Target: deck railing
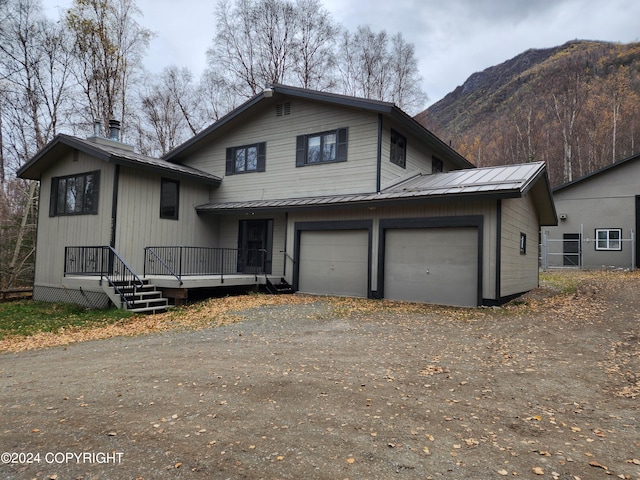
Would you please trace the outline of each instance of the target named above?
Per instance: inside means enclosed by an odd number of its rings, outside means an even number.
[[[246,274],[263,274],[267,272],[267,259],[266,250],[262,249],[249,250],[225,248],[181,246],[154,246],[145,248],[144,275],[166,275],[173,276],[181,282],[184,276],[220,276],[223,282],[225,275]]]
[[[64,275],[97,276],[108,281],[109,286],[113,287],[116,292],[129,309],[134,307],[137,290],[143,287],[143,282],[135,272],[117,252],[112,246],[71,246],[65,248]]]

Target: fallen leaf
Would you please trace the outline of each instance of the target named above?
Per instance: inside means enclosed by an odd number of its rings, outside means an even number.
[[[355,460],[353,457],[349,457],[346,461],[348,462],[346,463],[352,464],[356,461]]]
[[[601,468],[605,470],[609,470],[607,469],[609,468],[595,461],[591,461],[590,463],[589,461],[589,465],[594,467]]]
[[[535,467],[532,469],[534,474],[539,475],[544,475],[544,472],[542,468],[538,467]]]
[[[508,471],[503,469],[497,472],[499,475],[506,476],[508,475]]]

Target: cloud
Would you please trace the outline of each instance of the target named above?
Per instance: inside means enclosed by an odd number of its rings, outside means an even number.
[[[367,0],[324,0],[323,4],[332,14],[335,20],[353,32],[360,25],[370,25],[375,31],[386,30],[389,34],[402,33],[406,41],[415,44],[424,89],[429,95],[431,102],[435,102],[460,85],[473,73],[503,62],[530,48],[545,48],[560,45],[575,39],[601,40],[627,43],[638,40],[637,20],[640,16],[640,3],[636,0],[446,0]],[[215,35],[215,3],[198,0],[136,0],[144,15],[139,23],[156,32],[144,65],[151,71],[158,72],[172,64],[190,69],[198,76],[206,67],[206,53]],[[55,4],[67,8],[72,0],[43,0],[51,16],[56,16]]]

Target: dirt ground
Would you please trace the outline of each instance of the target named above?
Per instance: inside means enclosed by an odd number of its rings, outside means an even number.
[[[320,298],[256,306],[232,312],[237,321],[213,328],[179,329],[0,354],[0,478],[11,479],[446,479],[538,478],[576,480],[615,478],[640,480],[640,273],[599,273],[584,276],[576,293],[562,293],[544,286],[502,308],[459,309],[366,300],[348,301]]]

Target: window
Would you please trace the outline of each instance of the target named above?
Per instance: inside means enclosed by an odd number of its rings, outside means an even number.
[[[160,214],[160,218],[171,219],[178,220],[179,202],[179,182],[176,180],[162,178],[161,181]]]
[[[343,128],[330,131],[308,135],[297,136],[296,166],[300,166],[323,163],[340,162],[347,160],[347,128]]]
[[[403,168],[406,168],[406,138],[391,128],[390,141],[390,161],[395,164]]]
[[[615,250],[617,251],[622,250],[621,239],[621,229],[596,229],[596,239],[595,250]]]
[[[100,170],[70,176],[60,177],[53,177],[50,198],[50,205],[49,216],[71,215],[97,214],[98,207]]]
[[[242,146],[227,148],[226,155],[226,175],[230,175],[253,172],[264,172],[266,167],[265,163],[266,159],[266,142]]]
[[[520,235],[520,254],[522,255],[526,255],[526,234],[521,232]]]
[[[432,160],[432,173],[436,173],[443,172],[443,161],[435,157],[433,157]]]

